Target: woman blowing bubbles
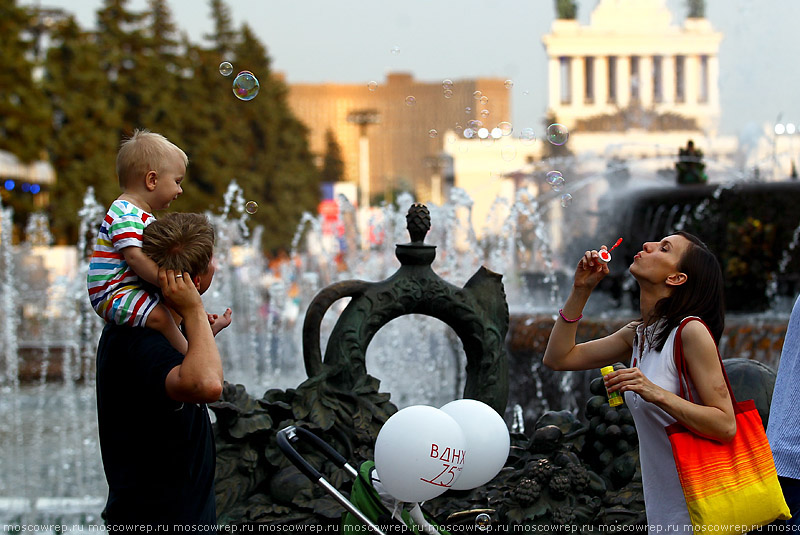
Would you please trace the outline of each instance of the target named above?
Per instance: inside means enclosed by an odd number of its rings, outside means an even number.
[[[605,337],[579,344],[575,343],[577,323],[593,289],[609,272],[608,266],[598,260],[598,250],[587,251],[578,263],[571,292],[552,330],[543,363],[554,370],[579,370],[592,369],[630,360],[632,366],[606,375],[606,385],[611,392],[621,391],[634,418],[640,445],[640,460],[647,519],[651,531],[692,533],[691,522],[677,473],[669,440],[664,427],[677,421],[695,433],[723,442],[731,441],[737,431],[732,403],[722,372],[716,346],[722,333],[724,324],[723,285],[720,264],[703,243],[691,234],[680,232],[656,242],[646,242],[628,269],[639,284],[641,318]],[[674,360],[674,340],[677,327],[683,319],[691,316],[701,318],[709,328],[699,321],[690,321],[682,331],[681,337],[694,397],[700,403],[693,403],[679,396],[679,376]]]

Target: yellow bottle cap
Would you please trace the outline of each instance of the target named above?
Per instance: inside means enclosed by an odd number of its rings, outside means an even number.
[[[606,366],[601,369],[601,374],[604,375],[605,375],[614,371],[614,367],[612,366]]]

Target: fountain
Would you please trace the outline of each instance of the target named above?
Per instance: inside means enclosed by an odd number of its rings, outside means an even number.
[[[50,247],[39,218],[29,222],[24,243],[11,245],[11,209],[3,207],[0,216],[0,292],[4,313],[0,344],[0,496],[0,523],[59,521],[71,525],[96,525],[105,500],[106,488],[99,453],[94,402],[94,353],[102,322],[91,309],[85,295],[85,256],[103,210],[89,189],[80,213],[81,231],[77,249]],[[511,313],[508,343],[511,384],[505,419],[518,434],[518,448],[544,412],[558,407],[578,415],[590,394],[587,374],[554,374],[541,369],[539,359],[557,308],[567,292],[573,261],[584,250],[624,235],[626,246],[639,247],[631,233],[638,228],[655,230],[664,226],[702,222],[713,212],[714,200],[739,186],[728,185],[694,186],[707,192],[706,198],[675,210],[665,197],[650,213],[650,225],[609,226],[604,216],[613,212],[613,202],[639,182],[630,178],[625,186],[622,162],[606,171],[593,162],[560,162],[575,202],[566,208],[559,205],[561,193],[544,188],[542,167],[520,180],[514,198],[496,200],[486,229],[479,238],[470,223],[472,201],[466,193],[454,187],[443,206],[429,206],[434,223],[427,240],[440,245],[435,271],[460,287],[482,265],[503,275]],[[242,190],[232,182],[221,213],[209,214],[218,230],[216,257],[219,266],[213,287],[204,297],[209,312],[233,307],[234,323],[218,339],[225,362],[226,379],[256,394],[295,387],[306,378],[302,363],[302,315],[321,288],[345,279],[384,280],[400,266],[393,254],[394,244],[406,241],[404,211],[414,200],[408,194],[374,212],[370,245],[362,249],[352,207],[340,199],[340,225],[349,230],[342,236],[329,236],[320,218],[306,216],[298,229],[290,259],[270,269],[258,248],[260,229],[249,229]],[[398,408],[419,403],[439,406],[461,396],[467,379],[462,370],[466,358],[455,333],[444,323],[411,315],[395,319],[375,334],[366,355],[367,367]],[[772,309],[756,317],[733,317],[721,348],[725,357],[746,356],[775,366],[788,311]],[[578,336],[588,337],[604,332],[633,315],[624,274],[606,290],[623,310],[605,308],[609,300],[593,298]],[[767,286],[775,299],[791,292],[792,262],[800,226],[792,222],[776,265],[777,283]],[[321,319],[321,344],[326,344],[331,328],[347,303],[336,303]],[[570,437],[571,420],[564,415],[562,437]],[[552,442],[552,453],[577,437]],[[419,342],[413,347],[405,341],[411,331]],[[45,262],[58,254],[57,269]],[[613,273],[625,272],[620,262]],[[616,258],[630,257],[623,249]],[[757,183],[755,190],[771,189]]]

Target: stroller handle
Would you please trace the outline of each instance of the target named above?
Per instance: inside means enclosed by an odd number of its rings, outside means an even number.
[[[319,450],[331,461],[339,468],[343,468],[352,476],[357,477],[358,473],[337,450],[336,450],[309,430],[299,427],[293,426],[289,426],[277,432],[277,444],[282,451],[297,468],[306,476],[315,481],[323,477],[320,473],[299,454],[291,444],[301,439],[312,443],[313,446]]]

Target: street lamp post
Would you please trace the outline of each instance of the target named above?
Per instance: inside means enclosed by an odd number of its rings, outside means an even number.
[[[359,183],[358,188],[359,192],[358,199],[361,231],[362,236],[366,235],[370,192],[369,155],[369,143],[367,133],[369,125],[380,123],[380,116],[378,111],[373,109],[363,109],[350,111],[347,116],[347,122],[357,125],[359,128]]]

